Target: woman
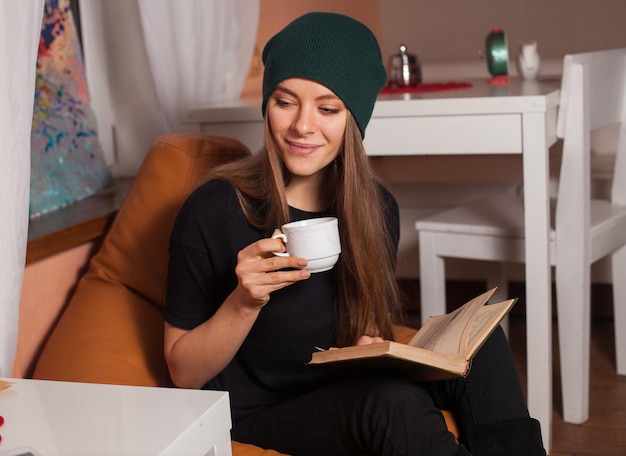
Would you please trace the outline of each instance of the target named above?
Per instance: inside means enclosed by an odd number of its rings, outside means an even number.
[[[182,207],[171,236],[165,332],[165,355],[173,382],[180,387],[225,390],[230,392],[234,439],[296,455],[344,455],[357,454],[404,455],[528,455],[544,454],[538,424],[528,413],[511,353],[500,329],[480,349],[468,378],[417,384],[392,374],[372,373],[340,377],[306,365],[314,348],[370,343],[392,338],[392,324],[398,320],[400,305],[394,270],[399,234],[398,205],[391,194],[375,179],[361,143],[377,96],[387,79],[377,40],[366,26],[348,17],[330,13],[309,13],[292,22],[268,42],[264,50],[263,111],[265,119],[265,147],[253,157],[213,170],[205,183],[195,190]],[[270,238],[276,228],[289,221],[332,215],[339,218],[342,253],[334,269],[311,275],[305,259],[272,255],[285,249],[280,240]],[[461,446],[448,431],[439,408],[454,409],[462,434]]]

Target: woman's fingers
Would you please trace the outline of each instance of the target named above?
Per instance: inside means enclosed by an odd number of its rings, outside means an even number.
[[[384,342],[384,339],[380,337],[376,336],[371,336],[363,335],[358,338],[355,345],[363,345]]]
[[[235,272],[238,278],[239,285],[253,302],[265,304],[269,300],[269,296],[272,292],[299,281],[304,280],[310,277],[310,272],[304,270],[307,264],[305,258],[276,256],[272,252],[284,251],[284,247],[280,239],[267,238],[258,241],[242,249],[238,254],[238,260]]]
[[[297,269],[304,269],[307,265],[306,259],[298,257],[284,256],[280,256],[274,255],[274,252],[283,253],[285,249],[283,242],[279,239],[266,238],[249,245],[240,251],[238,255],[238,264],[248,264],[252,270],[263,272],[268,272],[281,270],[290,268]]]

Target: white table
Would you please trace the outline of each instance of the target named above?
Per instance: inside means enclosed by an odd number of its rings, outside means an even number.
[[[558,83],[524,82],[513,78],[508,86],[490,86],[485,79],[472,82],[472,88],[410,95],[381,95],[377,100],[371,121],[366,130],[365,145],[368,156],[414,155],[513,154],[523,154],[526,248],[526,300],[528,368],[528,405],[532,416],[540,420],[546,449],[550,448],[551,434],[552,398],[551,271],[549,261],[549,182],[548,149],[556,140],[556,122],[559,93]],[[254,151],[259,149],[263,140],[263,124],[259,97],[208,106],[200,106],[183,113],[183,121],[196,124],[201,132],[237,138]]]
[[[0,392],[0,414],[5,419],[0,429],[0,456],[23,454],[16,449],[29,450],[36,456],[141,455],[192,455],[231,456],[230,430],[231,426],[229,398],[226,392],[147,387],[121,386],[20,379],[3,379],[16,383]]]

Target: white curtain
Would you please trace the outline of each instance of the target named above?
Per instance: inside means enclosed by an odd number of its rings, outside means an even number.
[[[198,105],[239,98],[252,57],[255,42],[259,13],[259,0],[139,0],[139,4],[144,37],[160,110],[160,124],[162,133],[189,130],[180,120],[181,113],[186,109]]]
[[[0,145],[0,231],[0,377],[11,377],[17,341],[19,305],[24,268],[27,239],[30,168],[30,138],[33,108],[37,52],[42,22],[44,0],[17,1],[13,0],[0,0]]]

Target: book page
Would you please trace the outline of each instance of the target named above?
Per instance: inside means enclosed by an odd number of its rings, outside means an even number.
[[[511,299],[511,300],[485,305],[479,310],[468,334],[467,349],[469,357],[475,354],[482,345],[486,339],[497,326],[518,299]]]
[[[477,313],[484,305],[495,291],[495,288],[473,299],[454,311],[444,315],[429,318],[426,322],[409,343],[409,345],[422,348],[429,350],[454,356],[465,356],[467,344],[467,338],[462,338],[466,328],[471,324]]]

